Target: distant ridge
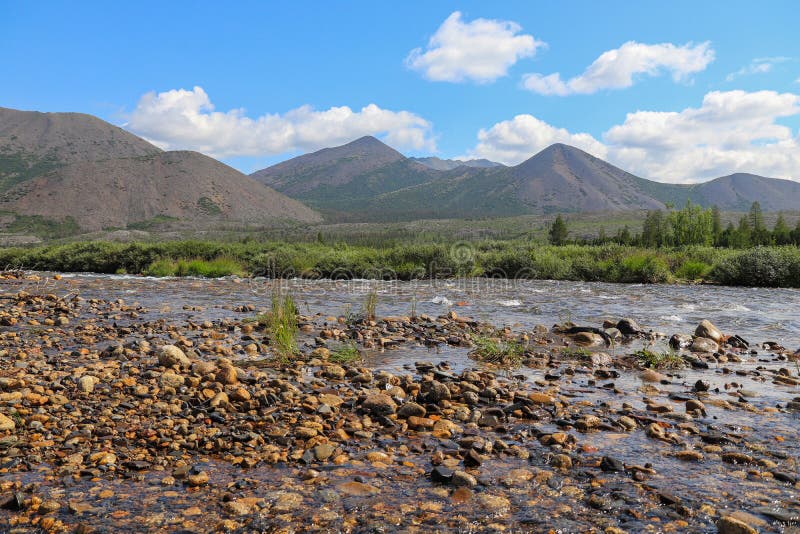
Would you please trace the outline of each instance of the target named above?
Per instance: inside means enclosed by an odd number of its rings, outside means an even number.
[[[37,216],[56,221],[73,220],[82,230],[97,230],[110,227],[125,227],[157,218],[189,221],[200,226],[222,221],[250,224],[265,224],[281,222],[318,222],[321,216],[300,203],[207,156],[189,151],[165,152],[137,136],[90,115],[71,113],[41,113],[0,108],[0,211],[18,216]]]
[[[445,159],[441,159],[437,157],[415,157],[410,159],[433,169],[442,171],[451,170],[461,166],[480,168],[488,168],[502,166],[502,164],[485,159],[459,160]]]
[[[391,221],[427,218],[498,217],[529,214],[665,209],[666,204],[682,205],[688,200],[703,206],[717,205],[721,210],[744,211],[757,200],[765,211],[796,210],[800,204],[800,183],[746,174],[736,174],[693,185],[666,184],[638,177],[575,147],[563,144],[551,145],[517,166],[507,167],[492,162],[463,165],[454,160],[442,160],[438,158],[407,158],[374,138],[362,138],[352,143],[302,156],[254,173],[253,177],[324,212],[330,219],[353,221]],[[370,150],[357,149],[366,143]]]

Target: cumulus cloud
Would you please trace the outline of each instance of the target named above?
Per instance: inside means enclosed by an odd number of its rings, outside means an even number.
[[[659,181],[677,183],[697,182],[737,172],[745,172],[800,181],[800,136],[777,121],[783,118],[800,115],[800,96],[792,93],[728,91],[707,93],[700,107],[675,111],[638,111],[627,115],[623,123],[612,127],[603,134],[601,141],[586,133],[574,133],[553,126],[530,115],[521,115],[479,131],[477,145],[469,155],[473,157],[484,157],[508,164],[517,164],[550,144],[558,142],[573,145],[639,176]]]
[[[461,13],[456,11],[449,16],[430,39],[426,49],[418,48],[411,51],[406,59],[406,66],[422,73],[428,80],[437,81],[459,82],[469,80],[481,83],[491,82],[507,74],[509,68],[522,58],[533,56],[538,48],[544,46],[543,42],[537,40],[531,35],[520,33],[521,27],[515,22],[479,18],[469,22],[463,22]]]
[[[254,118],[249,118],[241,108],[223,112],[216,111],[207,93],[199,86],[191,90],[179,89],[159,93],[151,92],[142,96],[136,108],[129,114],[126,127],[164,149],[190,149],[217,157],[252,156],[267,156],[298,150],[308,151],[341,144],[366,135],[378,135],[394,147],[435,150],[431,123],[419,116],[410,112],[385,110],[372,103],[357,111],[345,106],[318,111],[309,106],[302,106],[282,114],[268,114]]]
[[[700,107],[674,112],[639,111],[628,114],[624,122],[608,130],[602,137],[609,147],[610,157],[618,164],[642,176],[668,182],[694,182],[736,172],[748,172],[769,176],[800,179],[800,139],[790,128],[778,123],[779,119],[800,114],[800,96],[791,93],[730,91],[726,92],[715,91],[706,94]]]
[[[563,128],[557,128],[529,114],[516,115],[513,119],[500,122],[487,129],[481,129],[478,133],[478,143],[468,156],[474,158],[484,158],[510,165],[515,165],[529,158],[534,154],[555,143],[564,143],[580,148],[598,157],[603,158],[607,155],[606,147],[589,134],[583,133],[573,134]]]
[[[714,60],[714,52],[708,42],[697,44],[688,43],[682,46],[666,43],[652,45],[629,41],[618,48],[604,52],[581,74],[565,81],[561,77],[560,73],[545,75],[536,73],[523,76],[523,87],[538,94],[564,96],[574,94],[591,94],[604,89],[619,89],[632,86],[638,75],[657,76],[665,72],[671,73],[673,80],[677,82],[686,81],[691,74],[702,71]]]
[[[777,64],[786,62],[791,60],[791,58],[783,56],[774,57],[754,58],[749,64],[734,72],[727,75],[726,77],[726,81],[730,82],[740,77],[771,72],[773,67]]]

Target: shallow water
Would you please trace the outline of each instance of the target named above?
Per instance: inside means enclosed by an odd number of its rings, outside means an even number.
[[[122,298],[128,303],[137,302],[156,311],[166,304],[176,311],[183,306],[207,306],[210,316],[227,315],[213,310],[221,306],[251,303],[257,306],[268,306],[271,290],[277,283],[294,292],[303,312],[335,314],[359,310],[368,291],[375,290],[379,294],[377,315],[408,315],[415,298],[417,313],[437,315],[452,309],[458,313],[498,325],[511,325],[523,330],[538,324],[551,325],[566,320],[588,325],[598,325],[606,318],[634,317],[644,328],[667,333],[691,332],[700,320],[707,319],[729,332],[734,332],[752,341],[775,341],[793,349],[800,345],[800,290],[710,286],[619,284],[584,282],[472,279],[400,282],[360,280],[231,280],[184,279],[102,275],[63,274],[64,287],[72,286],[85,297]],[[49,281],[40,285],[55,287],[55,282]]]
[[[64,274],[61,280],[0,282],[0,291],[35,291],[63,296],[74,292],[85,298],[118,299],[147,308],[136,321],[167,318],[175,324],[251,316],[255,312],[237,312],[232,308],[245,305],[266,308],[276,284],[293,292],[301,313],[315,317],[319,327],[327,318],[358,311],[369,291],[378,292],[377,316],[407,316],[415,305],[417,313],[437,316],[449,311],[519,332],[568,320],[587,326],[601,326],[604,319],[634,318],[645,329],[671,334],[691,334],[699,320],[708,319],[728,334],[737,334],[750,341],[753,348],[769,340],[795,350],[800,344],[800,291],[789,289],[759,289],[701,286],[634,285],[543,281],[468,280],[401,282],[350,281],[157,279],[140,277]],[[646,396],[657,397],[659,402],[674,404],[676,415],[683,412],[682,403],[668,400],[668,394],[688,394],[697,379],[710,382],[712,398],[727,400],[736,410],[707,403],[707,415],[690,420],[702,431],[712,430],[739,434],[760,451],[773,449],[792,459],[800,456],[798,413],[759,413],[764,408],[774,408],[800,396],[800,387],[772,383],[771,375],[779,368],[793,366],[760,349],[758,353],[740,363],[720,365],[701,371],[687,369],[670,373],[666,383],[655,384],[658,393],[642,389],[645,385],[634,371],[606,381],[595,379],[590,368],[570,364],[546,371],[561,373],[560,393],[590,407],[620,408],[623,401],[644,412]],[[627,464],[650,465],[657,473],[647,483],[688,503],[705,503],[713,492],[716,506],[735,510],[775,503],[797,502],[797,491],[790,486],[751,478],[746,467],[736,468],[718,461],[687,463],[665,453],[665,444],[647,437],[643,431],[578,433],[573,430],[581,446],[615,456]],[[448,362],[453,373],[478,365],[468,357],[468,349],[445,346],[435,350],[408,342],[393,350],[368,352],[365,366],[412,374],[414,361]],[[353,474],[385,483],[381,498],[389,507],[443,498],[411,469],[396,467],[391,476],[363,467],[344,466],[341,477]],[[119,496],[138,497],[148,494],[149,509],[166,516],[155,523],[163,529],[184,519],[172,509],[185,505],[185,494],[163,496],[152,479],[144,494],[137,490],[126,492],[124,481],[107,482]],[[529,506],[525,495],[512,488],[509,493],[514,509],[510,519],[517,525],[548,525],[548,510]],[[271,488],[281,485],[281,476],[297,477],[297,471],[264,467],[248,471],[246,477]],[[546,457],[528,462],[512,459],[492,463],[496,478],[516,467],[546,466]],[[561,517],[564,531],[584,530],[593,524],[585,510]],[[298,516],[307,520],[329,504],[317,490],[306,494],[308,509]],[[232,482],[241,478],[239,469],[206,459],[215,477]],[[522,368],[507,379],[542,383],[546,370]],[[104,502],[104,514],[129,509],[141,514],[137,504],[116,499]],[[557,490],[543,490],[541,498],[554,505],[574,505],[574,497],[560,496]],[[443,511],[468,515],[466,507],[445,499]],[[628,486],[612,494],[623,501],[639,499]],[[97,482],[78,484],[67,492],[90,494]],[[692,525],[713,531],[712,518],[696,519]],[[503,439],[524,446],[539,446],[534,437],[527,444],[510,434]],[[668,426],[682,422],[652,413],[652,418]],[[648,521],[629,520],[626,529],[642,530]],[[330,509],[365,506],[345,499]],[[614,348],[614,356],[632,352],[632,346]],[[623,394],[597,387],[612,382]],[[533,425],[538,430],[557,431],[557,425]],[[109,317],[121,326],[133,319]],[[759,411],[748,411],[741,400]],[[665,512],[664,519],[676,519]]]

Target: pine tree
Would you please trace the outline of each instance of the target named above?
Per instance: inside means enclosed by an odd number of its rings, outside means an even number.
[[[777,245],[786,245],[792,242],[791,230],[786,223],[782,213],[779,213],[777,220],[773,228],[772,237],[773,242]]]
[[[643,224],[643,228],[641,237],[642,245],[648,247],[660,247],[666,244],[665,225],[664,214],[659,210],[654,211],[648,211],[647,215]]]
[[[562,245],[566,242],[568,235],[568,229],[566,223],[560,214],[559,214],[553,222],[549,231],[549,240],[552,245]]]
[[[719,246],[722,233],[723,233],[722,223],[720,210],[718,206],[714,205],[712,208],[712,221],[713,243],[715,246]]]
[[[748,216],[748,221],[751,228],[751,233],[750,240],[753,245],[768,245],[770,240],[769,232],[764,223],[763,215],[759,201],[756,201],[752,203]]]

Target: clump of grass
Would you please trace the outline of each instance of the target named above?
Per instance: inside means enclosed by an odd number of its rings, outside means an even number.
[[[647,349],[643,349],[638,351],[634,354],[640,365],[653,369],[677,369],[685,367],[686,364],[684,360],[678,353],[671,351],[658,352]]]
[[[216,278],[226,276],[237,275],[241,276],[245,271],[241,264],[232,258],[224,257],[219,257],[209,260],[197,259],[187,260],[183,259],[177,260],[162,258],[151,263],[149,267],[144,270],[145,275],[158,277],[175,276],[179,277],[188,276],[196,276],[210,278]]]
[[[298,327],[297,322],[297,309],[292,295],[276,290],[272,292],[271,303],[271,312],[257,317],[259,323],[263,321],[270,333],[271,341],[276,353],[281,360],[287,361],[299,353],[297,342]]]
[[[692,281],[704,279],[710,272],[713,266],[701,261],[693,261],[686,261],[676,270],[675,274],[679,279]]]
[[[355,343],[348,343],[340,347],[339,347],[332,351],[328,361],[335,363],[348,364],[361,360],[362,356]]]
[[[192,276],[200,276],[208,278],[215,278],[236,275],[241,276],[244,272],[244,268],[234,259],[227,257],[218,257],[211,260],[202,260],[198,259],[189,261],[186,267],[188,274]]]
[[[366,295],[363,307],[365,319],[370,320],[374,320],[376,316],[376,310],[378,299],[377,291],[373,287]]]
[[[561,349],[560,354],[566,358],[575,359],[587,359],[591,356],[591,352],[584,348],[578,348],[566,347]]]
[[[518,341],[512,340],[506,341],[502,341],[498,339],[484,336],[480,336],[474,339],[475,348],[470,352],[470,356],[476,360],[503,367],[518,367],[522,365],[524,352],[524,346]]]

